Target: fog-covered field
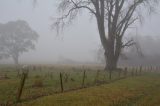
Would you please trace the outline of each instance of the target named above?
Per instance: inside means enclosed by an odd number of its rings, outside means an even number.
[[[104,70],[102,66],[84,66],[52,65],[33,65],[31,66],[27,66],[30,68],[26,68],[29,70],[27,78],[26,78],[24,86],[21,97],[19,102],[24,103],[31,102],[35,100],[33,99],[40,99],[51,95],[56,96],[60,95],[64,92],[69,92],[63,94],[65,95],[72,93],[71,94],[77,90],[77,94],[82,88],[85,89],[81,91],[83,91],[87,88],[91,89],[98,85],[100,86],[99,90],[100,90],[102,86],[100,85],[108,86],[110,90],[112,87],[110,89],[110,83],[120,83],[116,86],[119,87],[126,87],[127,90],[133,88],[130,88],[128,84],[130,83],[134,83],[135,78],[137,84],[136,80],[137,82],[138,77],[141,81],[142,85],[139,87],[143,86],[147,88],[145,89],[148,89],[146,85],[143,85],[143,83],[150,84],[150,83],[145,81],[146,79],[148,80],[152,77],[156,76],[156,73],[159,77],[158,68],[153,68],[151,69],[150,67],[146,68],[134,67],[135,68],[129,67],[124,69],[120,71],[113,71],[111,74],[111,79],[110,77],[110,73]],[[21,83],[22,78],[24,69],[23,68],[19,68],[19,72],[17,71],[18,69],[11,65],[1,65],[0,70],[0,103],[3,104],[15,104]],[[60,73],[62,74],[63,92],[62,90],[61,85]],[[111,95],[117,97],[116,91],[113,95],[111,92]],[[159,84],[156,80],[160,80],[156,77],[155,81]],[[120,101],[115,101],[115,105],[118,102]],[[125,84],[123,80],[128,82]],[[71,98],[76,102],[75,98]],[[139,90],[142,88],[135,88]],[[61,95],[60,98],[64,98]],[[128,77],[130,79],[127,81]],[[97,90],[96,92],[92,92],[94,93],[98,92]],[[145,79],[143,82],[143,78]],[[117,86],[120,84],[121,86]],[[108,92],[107,90],[106,88],[106,92]],[[151,86],[154,86],[154,82],[153,85]],[[122,85],[121,84],[122,81]]]

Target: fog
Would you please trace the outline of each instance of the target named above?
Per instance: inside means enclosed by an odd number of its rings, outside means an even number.
[[[85,12],[78,17],[73,24],[68,27],[62,32],[58,35],[57,36],[56,31],[52,30],[50,26],[53,22],[50,17],[57,17],[56,4],[55,0],[39,0],[39,1],[36,5],[36,6],[33,5],[31,0],[0,0],[0,11],[1,15],[0,19],[0,23],[5,23],[9,21],[13,21],[21,19],[27,21],[31,27],[33,29],[38,32],[39,36],[40,36],[37,43],[36,44],[36,50],[27,52],[20,56],[20,60],[19,60],[21,64],[49,64],[62,63],[62,61],[82,63],[92,63],[96,61],[95,56],[95,50],[99,47],[100,43],[101,45],[98,32],[95,19],[89,20],[92,18],[87,14]],[[132,33],[132,35],[142,35],[143,37],[148,36],[149,36],[154,39],[156,39],[158,35],[160,35],[159,27],[160,23],[160,16],[159,12],[160,8],[158,8],[157,13],[150,15],[146,15],[145,17],[145,21],[141,24],[133,25],[138,27],[136,28],[132,28],[130,32],[127,33]],[[156,49],[156,47],[154,43],[153,45],[149,46],[145,46],[148,48],[145,48],[147,54],[155,54],[160,57],[160,48]],[[1,64],[8,63],[13,63],[13,59],[4,59],[0,61]],[[144,40],[145,44],[149,45],[149,42]],[[160,44],[157,40],[156,45],[160,45]],[[139,42],[143,41],[143,39],[138,39],[140,40]],[[146,55],[149,56],[151,55]]]
[[[160,48],[159,44],[160,46],[159,40],[160,42],[160,36],[156,36],[142,35],[144,36],[140,35],[138,36],[134,36],[135,38],[134,37],[135,42],[137,42],[140,47],[139,46],[139,51],[137,51],[137,48],[133,46],[125,50],[124,50],[126,58],[120,58],[119,64],[122,65],[137,66],[141,65],[146,66],[144,65],[149,66],[159,66],[160,60]]]

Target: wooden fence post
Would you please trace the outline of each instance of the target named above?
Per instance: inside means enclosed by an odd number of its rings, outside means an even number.
[[[142,66],[140,66],[140,75],[142,75]]]
[[[24,66],[23,68],[23,72],[21,78],[20,84],[18,90],[17,96],[16,98],[16,102],[17,104],[20,100],[23,90],[25,83],[27,76],[28,78],[28,74],[29,70],[28,67]]]
[[[134,68],[132,68],[131,75],[133,78],[134,74]]]
[[[158,70],[158,66],[156,66],[156,73]]]
[[[61,71],[60,73],[60,79],[61,91],[62,93],[64,91],[63,84],[63,80],[62,76],[63,78]]]
[[[113,79],[112,78],[112,70],[109,70],[109,80]]]
[[[149,71],[151,74],[152,70],[152,66],[149,67]]]
[[[99,71],[100,72],[98,69],[96,75],[95,79],[95,83],[97,83],[99,75]]]
[[[150,67],[148,66],[147,72],[150,72]]]
[[[82,87],[85,87],[85,80],[86,74],[86,70],[84,70],[83,75],[82,83]]]
[[[118,75],[119,79],[121,76],[121,70],[120,68]]]
[[[17,65],[16,67],[17,73],[17,77],[21,76],[20,75],[20,69]]]
[[[137,77],[138,74],[137,73],[138,69],[136,68],[135,76],[136,75]]]
[[[125,67],[124,73],[124,77],[127,77],[127,67]]]
[[[146,72],[146,67],[145,65],[143,71]]]

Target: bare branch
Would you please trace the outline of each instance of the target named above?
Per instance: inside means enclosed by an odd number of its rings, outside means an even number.
[[[126,43],[122,45],[122,48],[128,47],[132,46],[136,44],[133,39],[130,40],[126,42]]]
[[[56,29],[57,31],[57,33],[59,33],[59,29],[62,29],[63,31],[64,26],[69,25],[74,20],[81,9],[85,9],[89,10],[90,13],[96,15],[96,13],[94,9],[92,9],[91,3],[93,3],[89,0],[84,1],[82,0],[63,0],[59,5],[58,9],[61,13],[62,12],[63,15],[60,17],[55,19],[57,20],[51,25],[52,29]]]

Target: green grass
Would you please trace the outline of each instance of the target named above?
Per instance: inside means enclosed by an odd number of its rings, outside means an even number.
[[[69,92],[58,94],[53,95],[40,98],[36,100],[32,100],[28,102],[25,102],[18,105],[21,106],[160,106],[160,75],[158,74],[154,74],[150,75],[146,75],[132,78],[129,78],[117,81],[112,83],[94,87],[82,89],[81,90]]]
[[[83,106],[81,105],[88,106],[106,106],[110,105],[117,106],[137,106],[137,104],[141,104],[146,106],[145,102],[151,101],[149,106],[155,106],[151,104],[159,103],[156,98],[160,98],[158,94],[159,90],[160,80],[160,74],[148,74],[146,73],[141,76],[131,77],[131,70],[128,74],[129,78],[120,80],[113,81],[116,79],[119,79],[118,72],[112,72],[112,80],[110,81],[108,72],[104,71],[102,67],[93,66],[91,67],[83,67],[78,66],[74,67],[70,66],[36,66],[36,70],[30,68],[29,74],[24,87],[21,99],[21,103],[20,106],[58,106]],[[4,103],[8,101],[10,102],[14,102],[16,97],[18,88],[20,83],[20,77],[17,76],[17,70],[12,66],[5,65],[7,66],[0,66],[0,76],[7,75],[8,79],[0,79],[0,104]],[[67,91],[73,89],[82,87],[82,83],[83,73],[86,69],[85,85],[87,88],[79,90],[66,92],[64,93],[60,93],[61,89],[60,88],[60,82],[59,75],[61,71],[63,74],[64,91]],[[104,82],[108,82],[114,81],[112,83],[95,87],[96,83],[95,81],[97,74],[97,70],[100,70],[97,77],[98,83]],[[43,82],[44,87],[32,87],[37,78]],[[122,72],[120,78],[124,78],[124,72]],[[65,78],[66,74],[68,76],[68,80],[66,82]]]
[[[85,84],[85,86],[91,86],[95,85],[95,78],[97,75],[97,70],[100,70],[97,80],[100,81],[109,81],[108,73],[104,71],[103,70],[101,67],[83,67],[85,68],[79,67],[71,67],[65,66],[61,67],[57,66],[38,66],[37,65],[36,70],[30,69],[28,78],[27,79],[23,91],[21,99],[23,101],[29,100],[42,96],[48,95],[55,94],[55,92],[59,92],[61,91],[60,84],[60,80],[59,75],[61,71],[63,74],[64,90],[66,91],[72,89],[79,88],[82,86],[82,82],[83,74],[84,70],[86,70]],[[9,66],[5,65],[7,66],[0,66],[0,76],[7,75],[8,78],[9,76],[9,79],[1,79],[0,82],[0,104],[3,103],[5,103],[7,101],[14,102],[16,97],[18,88],[20,83],[20,77],[17,76],[17,72],[15,68],[13,66]],[[37,80],[37,77],[41,79],[43,83],[44,86],[42,87],[33,87],[33,83]],[[112,78],[113,80],[119,77],[117,72],[114,72],[112,76]],[[68,77],[68,81],[65,81],[65,75],[69,76]]]

